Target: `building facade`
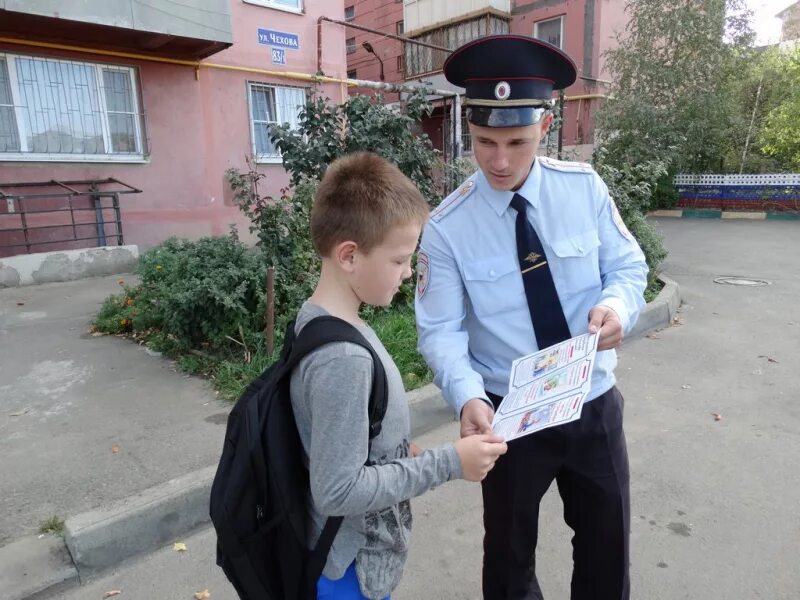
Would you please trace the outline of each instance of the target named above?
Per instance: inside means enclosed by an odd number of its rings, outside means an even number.
[[[566,93],[560,141],[555,135],[546,140],[546,152],[557,153],[560,142],[563,156],[585,159],[591,155],[594,141],[594,115],[601,102],[606,98],[610,82],[603,55],[616,45],[616,33],[624,28],[627,22],[623,3],[616,0],[455,0],[444,2],[437,0],[404,0],[402,20],[404,34],[410,41],[381,40],[379,35],[373,33],[371,45],[378,55],[396,56],[401,50],[403,71],[385,71],[387,81],[417,81],[429,83],[436,89],[457,90],[445,80],[440,69],[450,52],[414,44],[417,40],[452,50],[473,39],[500,33],[514,33],[543,39],[563,49],[577,63],[579,80]],[[386,32],[395,32],[391,24],[400,21],[399,3],[387,0],[366,0],[355,3],[355,9],[351,14],[352,22]],[[437,148],[447,150],[450,133],[449,120],[442,109],[424,126]],[[364,55],[348,54],[348,68],[353,74],[358,61],[365,61]],[[462,142],[466,153],[470,150],[470,138],[465,134]],[[361,4],[367,5],[359,12]]]
[[[784,41],[800,40],[800,2],[795,2],[787,7],[776,15],[781,21],[781,40]]]
[[[141,0],[87,0],[76,4],[53,1],[0,0],[0,192],[8,197],[21,192],[10,184],[37,182],[103,181],[112,178],[142,191],[119,197],[125,242],[147,248],[173,235],[189,237],[226,234],[233,223],[246,233],[248,224],[234,205],[224,172],[231,167],[246,169],[246,158],[253,156],[266,176],[264,191],[276,194],[289,182],[279,154],[268,137],[270,123],[294,123],[312,85],[336,102],[346,98],[345,34],[342,26],[319,22],[319,16],[341,16],[344,0]],[[19,213],[26,208],[11,200],[0,203],[0,256],[93,244],[46,244],[65,235],[69,227],[58,229],[58,215],[49,214],[41,228],[32,227],[29,214],[26,235],[36,243],[8,250],[22,235]],[[331,78],[321,85],[311,80],[320,67]]]

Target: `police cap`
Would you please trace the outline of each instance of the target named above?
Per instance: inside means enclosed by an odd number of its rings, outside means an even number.
[[[577,73],[575,64],[568,55],[552,44],[526,36],[505,34],[484,37],[465,44],[453,52],[444,63],[443,72],[449,82],[466,90],[464,103],[467,108],[467,119],[477,125],[491,127],[511,127],[524,126],[538,123],[547,109],[553,104],[553,91],[563,89],[575,82]]]

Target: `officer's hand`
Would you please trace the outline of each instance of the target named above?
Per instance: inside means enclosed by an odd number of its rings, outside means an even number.
[[[493,434],[491,423],[494,414],[493,410],[487,402],[480,398],[473,398],[466,403],[463,408],[461,414],[461,438],[477,434]]]
[[[597,349],[598,351],[615,348],[621,344],[623,337],[623,330],[621,322],[616,312],[607,306],[599,305],[591,309],[589,316],[589,324],[588,329],[589,333],[593,333],[600,332]]]

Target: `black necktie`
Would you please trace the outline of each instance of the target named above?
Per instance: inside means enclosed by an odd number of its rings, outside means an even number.
[[[540,350],[571,337],[542,244],[526,215],[527,199],[515,193],[510,206],[516,210],[516,238],[519,262],[526,296],[537,343]]]

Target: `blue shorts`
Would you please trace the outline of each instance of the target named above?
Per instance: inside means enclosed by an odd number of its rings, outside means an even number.
[[[336,580],[332,580],[322,575],[318,581],[317,586],[317,600],[368,600],[361,592],[359,586],[354,562],[347,569],[341,579]],[[390,600],[389,595],[383,600]]]

